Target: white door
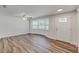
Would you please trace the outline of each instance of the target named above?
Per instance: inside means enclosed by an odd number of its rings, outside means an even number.
[[[56,37],[58,40],[67,41],[65,42],[70,42],[71,38],[71,17],[69,16],[58,16],[54,18],[56,19],[55,20],[56,32]]]

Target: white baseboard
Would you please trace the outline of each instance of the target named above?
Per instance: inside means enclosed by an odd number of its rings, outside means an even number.
[[[18,33],[14,34],[10,34],[2,35],[0,37],[1,38],[7,37],[14,36],[25,34],[28,34],[26,33]]]

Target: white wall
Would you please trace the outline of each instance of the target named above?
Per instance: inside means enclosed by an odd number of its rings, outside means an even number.
[[[19,18],[10,16],[8,15],[0,14],[0,39],[2,37],[13,36],[23,34],[25,34],[29,32],[29,22],[28,21],[24,21]]]
[[[75,12],[63,13],[63,14],[59,14],[59,15],[52,15],[52,16],[48,16],[49,19],[49,30],[48,31],[45,31],[45,30],[33,30],[32,27],[30,26],[30,31],[31,33],[38,33],[38,34],[42,34],[54,39],[56,39],[58,37],[56,36],[56,28],[55,28],[55,17],[57,17],[60,15],[62,16],[64,15],[64,16],[67,16],[68,15],[68,16],[71,16],[71,40],[70,43],[77,45],[77,42],[78,40],[77,40],[77,32],[76,32],[77,31],[77,19],[76,18],[77,15],[76,15],[76,12],[74,11]],[[46,18],[46,17],[45,18]],[[31,22],[31,21],[30,21]],[[31,24],[31,23],[30,24]],[[64,41],[64,40],[63,41]],[[67,42],[68,42],[68,41]]]
[[[78,40],[77,35],[78,37],[77,30],[78,30],[77,23],[77,10],[73,15],[72,13],[71,24],[71,42],[76,45],[78,46]]]
[[[78,53],[79,51],[79,7],[77,10],[77,28],[78,28],[77,32],[78,44]]]

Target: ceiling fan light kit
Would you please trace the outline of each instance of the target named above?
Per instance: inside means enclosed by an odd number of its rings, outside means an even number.
[[[32,19],[32,16],[23,15],[22,18],[22,20],[28,20]]]

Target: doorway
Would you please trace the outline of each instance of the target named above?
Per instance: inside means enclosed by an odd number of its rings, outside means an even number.
[[[70,16],[66,16],[65,14],[65,16],[61,15],[57,16],[55,18],[55,25],[56,29],[55,27],[56,31],[56,39],[63,41],[70,42],[71,40],[71,17]]]

